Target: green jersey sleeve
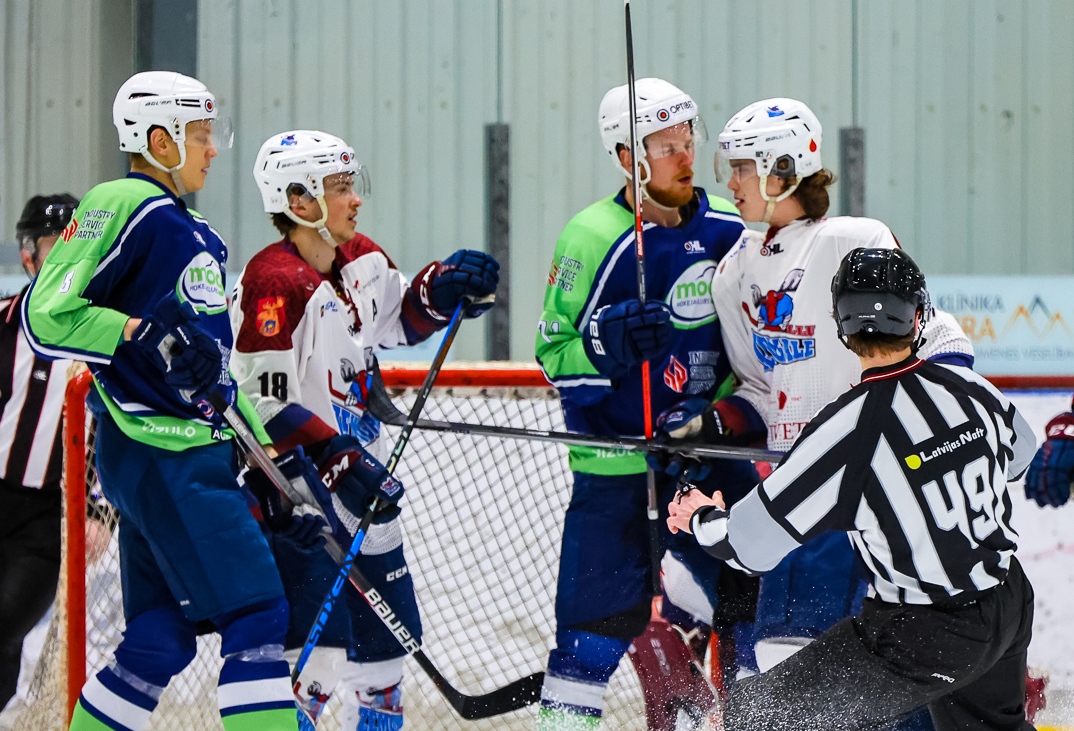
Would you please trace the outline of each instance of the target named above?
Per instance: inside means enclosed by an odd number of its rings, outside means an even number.
[[[584,327],[583,314],[594,296],[593,286],[612,246],[631,228],[633,219],[629,212],[609,197],[589,207],[577,215],[568,223],[557,242],[544,298],[543,310],[535,342],[535,354],[547,378],[558,388],[590,387],[611,388],[611,382],[599,373],[585,353],[579,328]]]
[[[109,363],[121,340],[129,316],[114,309],[92,305],[83,295],[91,281],[117,251],[131,213],[155,191],[150,184],[135,180],[125,179],[97,186],[86,195],[44,263],[25,300],[23,318],[28,336],[39,353],[54,358],[67,358],[100,363]]]

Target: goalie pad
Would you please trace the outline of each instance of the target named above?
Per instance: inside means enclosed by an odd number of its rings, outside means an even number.
[[[627,652],[639,678],[645,699],[647,726],[651,731],[666,731],[716,729],[721,718],[716,691],[708,681],[693,652],[676,629],[667,621],[661,618],[653,618],[643,634],[635,639]]]

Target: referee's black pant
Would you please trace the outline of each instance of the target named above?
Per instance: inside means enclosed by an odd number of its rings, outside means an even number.
[[[61,557],[61,494],[58,489],[42,490],[11,486],[0,479],[0,709],[7,703],[16,691],[23,641],[26,635],[47,611],[55,596]]]
[[[864,729],[878,728],[922,706],[928,707],[937,731],[984,729],[1021,731],[1033,728],[1024,718],[1026,655],[1031,638],[1034,592],[1016,559],[1012,559],[1009,574],[1002,584],[972,597],[936,605],[891,604],[867,598],[861,615],[843,620],[800,651],[765,674],[741,681],[733,688],[726,712],[726,731]]]

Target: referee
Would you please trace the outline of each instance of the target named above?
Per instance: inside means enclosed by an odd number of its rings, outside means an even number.
[[[15,694],[24,637],[42,617],[54,599],[58,579],[61,548],[61,502],[60,481],[62,452],[60,422],[66,384],[66,373],[71,361],[47,361],[35,356],[20,327],[20,304],[26,289],[13,297],[0,299],[0,708]],[[69,194],[31,197],[15,227],[24,269],[33,278],[62,231],[66,227],[79,201]]]
[[[920,361],[914,354],[930,306],[923,276],[910,257],[898,249],[855,249],[842,262],[831,289],[840,338],[862,360],[862,382],[819,412],[774,472],[727,513],[718,492],[710,499],[694,489],[670,505],[669,528],[692,532],[706,551],[754,575],[772,569],[788,552],[827,531],[846,531],[873,582],[861,614],[841,621],[807,647],[764,674],[735,685],[725,713],[726,729],[870,729],[927,705],[937,731],[973,729],[1032,729],[1024,717],[1026,658],[1033,618],[1033,591],[1014,555],[1017,536],[1010,524],[1012,502],[1005,483],[1020,476],[1032,459],[1036,444],[1029,425],[1006,397],[969,369]]]

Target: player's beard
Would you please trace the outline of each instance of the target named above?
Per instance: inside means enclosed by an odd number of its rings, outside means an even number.
[[[692,175],[692,171],[688,169],[679,173],[671,187],[658,187],[651,182],[646,187],[646,192],[649,198],[659,205],[669,209],[677,209],[689,203],[693,197],[694,191],[691,179],[691,185],[682,185],[678,183],[678,179],[688,174]]]

